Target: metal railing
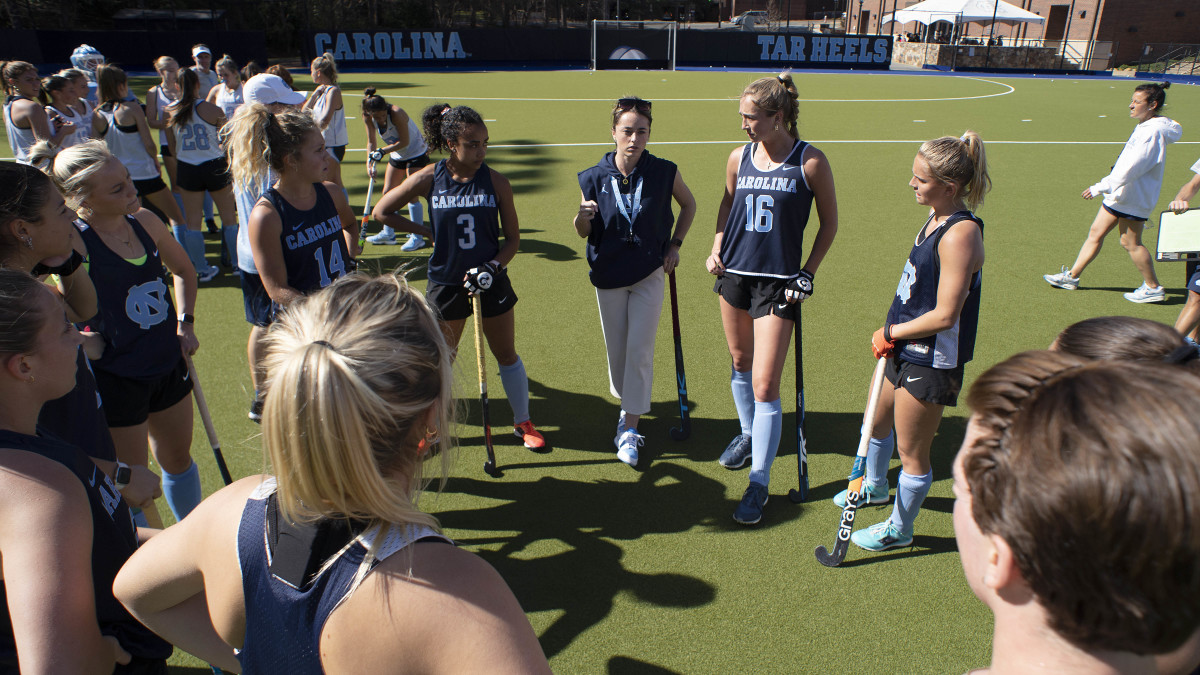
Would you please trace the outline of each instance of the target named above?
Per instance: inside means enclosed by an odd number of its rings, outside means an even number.
[[[1194,75],[1200,74],[1200,44],[1146,43],[1143,47],[1136,69],[1138,73],[1161,74]]]

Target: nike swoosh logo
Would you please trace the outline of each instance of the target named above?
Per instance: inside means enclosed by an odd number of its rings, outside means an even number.
[[[305,225],[304,221],[301,221],[301,222],[293,226],[293,230],[295,231],[300,229]]]
[[[502,304],[507,301],[508,297],[507,295],[503,297],[503,298],[499,300],[497,304]]]
[[[906,377],[906,382],[910,382],[909,383],[917,381],[923,379],[923,377],[911,378],[913,377],[908,377],[907,379]]]
[[[788,171],[793,169],[796,168],[795,166],[787,165],[780,167],[781,171]]]
[[[183,377],[183,381],[186,381],[190,379],[190,371],[184,373]]]
[[[442,190],[438,190],[438,194],[443,194],[447,192],[449,190],[447,189],[440,189]]]

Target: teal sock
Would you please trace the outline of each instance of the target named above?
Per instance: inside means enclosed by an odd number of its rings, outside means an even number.
[[[500,366],[499,370],[500,378],[514,416],[514,425],[530,420],[529,407],[529,389],[527,375],[522,361],[519,356],[516,362],[507,366]]]
[[[884,439],[876,439],[872,437],[869,441],[864,481],[876,488],[887,487],[887,474],[894,449],[894,431],[890,431]],[[864,427],[863,433],[869,433],[871,429]]]
[[[769,402],[755,402],[752,435],[752,463],[749,478],[750,482],[768,486],[771,465],[777,453],[782,427],[782,416],[781,399]]]
[[[913,524],[923,502],[932,484],[932,470],[922,476],[915,476],[902,471],[899,477],[894,509],[890,520],[905,534],[911,534],[913,530]]]
[[[163,469],[162,476],[162,490],[166,501],[177,521],[181,520],[201,502],[201,484],[198,466],[193,461],[186,471],[179,474],[172,474]]]
[[[752,371],[741,372],[731,368],[731,388],[740,425],[742,435],[748,436],[752,434],[752,427],[756,405],[754,398],[752,379]]]

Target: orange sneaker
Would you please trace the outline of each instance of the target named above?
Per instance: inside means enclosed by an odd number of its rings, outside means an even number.
[[[526,448],[536,451],[541,451],[546,449],[546,442],[541,433],[537,431],[531,421],[528,420],[519,424],[514,427],[514,435],[522,440]]]

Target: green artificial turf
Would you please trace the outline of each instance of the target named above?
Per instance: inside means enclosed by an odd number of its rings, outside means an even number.
[[[508,409],[501,386],[492,386],[492,419],[502,479],[486,476],[469,333],[456,381],[467,404],[456,468],[445,492],[422,499],[459,543],[499,569],[524,606],[556,673],[897,672],[961,673],[989,662],[991,617],[965,585],[953,539],[950,465],[964,431],[966,408],[948,409],[933,448],[935,482],[916,526],[915,547],[873,555],[853,547],[841,569],[824,569],[812,556],[815,545],[832,545],[840,512],[829,500],[842,489],[858,436],[872,364],[868,340],[885,316],[911,242],[925,215],[908,188],[914,151],[924,139],[976,129],[985,140],[995,188],[982,209],[987,256],[976,358],[967,368],[968,383],[988,366],[1019,350],[1045,347],[1066,324],[1094,315],[1129,314],[1172,324],[1185,299],[1182,264],[1158,265],[1169,299],[1160,305],[1133,305],[1120,296],[1141,282],[1114,235],[1075,293],[1052,289],[1040,277],[1072,261],[1100,203],[1081,200],[1079,192],[1107,173],[1133,126],[1126,112],[1134,81],[799,73],[802,135],[826,152],[835,173],[840,216],[838,239],[816,276],[815,295],[804,306],[804,357],[812,486],[810,503],[791,505],[786,491],[796,485],[792,354],[783,372],[784,431],[763,526],[743,529],[730,516],[746,485],[746,473],[723,470],[715,460],[738,428],[728,385],[729,360],[710,277],[705,270],[728,153],[744,141],[735,100],[752,73],[576,72],[343,74],[348,114],[359,119],[356,94],[369,85],[413,115],[435,100],[473,106],[490,122],[490,165],[513,181],[521,224],[521,251],[510,268],[518,294],[517,345],[530,377],[533,419],[553,446],[551,454],[531,454],[507,433]],[[640,472],[616,461],[612,440],[619,405],[608,393],[603,342],[582,243],[569,224],[580,198],[575,176],[610,148],[609,102],[630,93],[655,101],[651,151],[677,163],[700,206],[678,273],[683,344],[693,416],[691,439],[671,441],[667,430],[678,421],[669,315],[659,325],[653,409],[640,428],[647,438]],[[225,275],[201,289],[196,315],[201,348],[195,359],[231,470],[236,477],[265,470],[257,427],[245,418],[249,392],[241,298],[236,279]],[[1200,93],[1192,86],[1169,89],[1167,113],[1184,124],[1184,141],[1169,150],[1161,209],[1188,178],[1199,150],[1189,134],[1200,121]],[[365,199],[364,129],[355,118],[343,173],[356,211]],[[408,262],[423,286],[423,253],[367,246],[365,267],[386,270]],[[221,484],[198,421],[193,449],[209,493]],[[859,528],[887,518],[891,505],[860,510]],[[200,662],[177,651],[178,672],[199,672]]]

